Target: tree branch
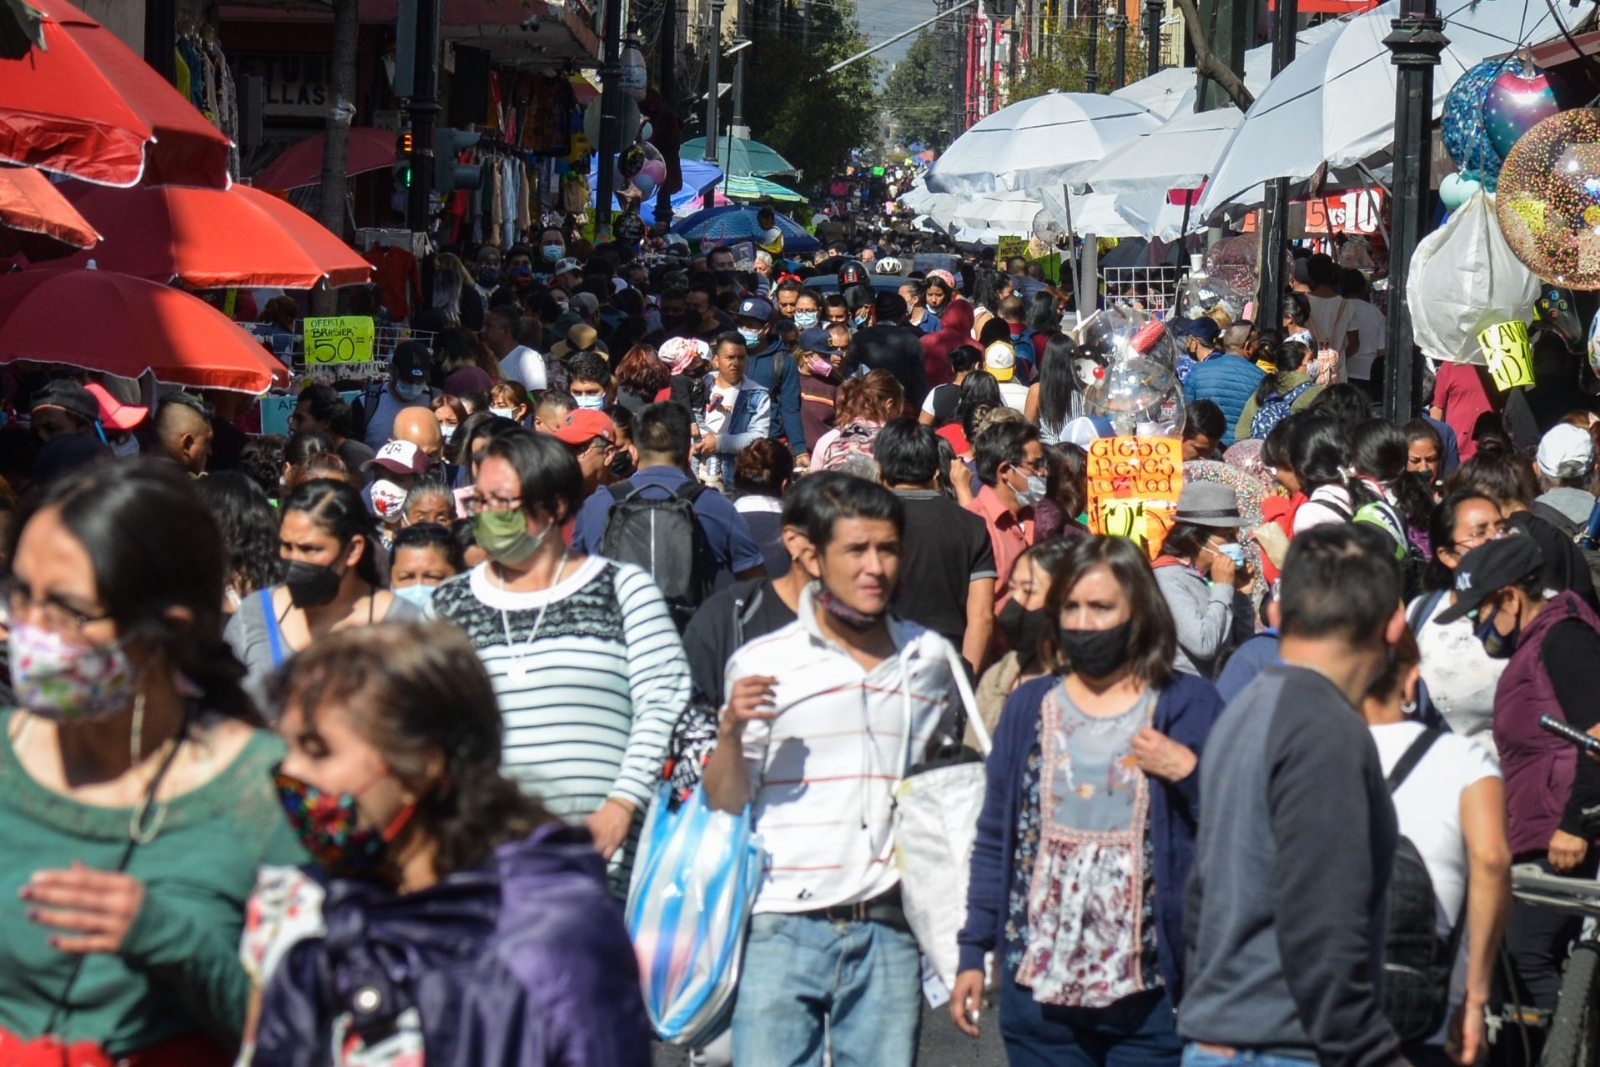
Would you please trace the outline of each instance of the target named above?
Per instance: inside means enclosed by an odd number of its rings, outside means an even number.
[[[1198,73],[1216,83],[1242,111],[1247,111],[1255,100],[1238,74],[1218,59],[1212,51],[1202,29],[1200,16],[1195,0],[1175,0],[1182,13],[1187,33],[1195,54],[1195,67]]]

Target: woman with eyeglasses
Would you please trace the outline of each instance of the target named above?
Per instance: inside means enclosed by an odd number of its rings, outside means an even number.
[[[217,1067],[232,1063],[245,1020],[250,980],[236,958],[246,905],[259,865],[303,863],[305,857],[285,825],[269,776],[284,751],[239,686],[242,670],[221,639],[226,553],[216,521],[176,467],[160,462],[91,469],[53,485],[20,532],[4,593],[16,709],[0,713],[0,886],[0,1062]]]
[[[360,494],[348,483],[319,479],[301,483],[283,502],[279,534],[279,553],[284,563],[284,580],[245,599],[228,624],[224,638],[247,669],[246,690],[264,706],[264,683],[270,673],[325,634],[387,620],[404,621],[420,617],[420,610],[388,591],[379,559],[383,552],[381,536]]]
[[[1467,736],[1494,754],[1492,719],[1496,689],[1507,660],[1489,657],[1475,631],[1476,623],[1467,617],[1446,624],[1434,621],[1440,613],[1456,603],[1455,572],[1465,554],[1488,540],[1504,536],[1508,527],[1496,502],[1469,489],[1450,494],[1434,509],[1429,532],[1433,556],[1428,573],[1428,590],[1409,603],[1406,618],[1420,648],[1423,695],[1453,732]]]

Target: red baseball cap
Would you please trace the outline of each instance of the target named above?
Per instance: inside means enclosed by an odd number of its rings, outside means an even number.
[[[571,412],[563,423],[554,431],[553,436],[564,444],[571,446],[586,446],[597,436],[614,443],[616,439],[616,432],[612,420],[602,412],[590,409],[579,409]]]
[[[123,403],[98,383],[90,383],[83,387],[95,398],[99,408],[101,424],[106,428],[122,432],[130,431],[145,421],[149,415],[149,408]]]

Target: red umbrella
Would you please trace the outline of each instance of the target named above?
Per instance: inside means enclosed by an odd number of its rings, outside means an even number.
[[[258,188],[283,190],[319,184],[321,180],[325,134],[319,133],[293,144],[271,162],[253,181]],[[353,126],[349,132],[349,146],[346,171],[348,176],[389,168],[398,160],[397,137],[395,131]]]
[[[362,283],[370,276],[370,264],[325,228],[288,203],[259,190],[237,185],[225,190],[180,186],[147,186],[124,190],[71,182],[67,197],[104,236],[94,252],[76,254],[63,265],[82,267],[92,258],[99,268],[159,282],[177,279],[194,288],[249,287],[311,288],[326,277],[334,286]]]
[[[92,248],[99,239],[94,227],[74,208],[42,172],[29,168],[0,168],[0,257],[9,257],[21,252],[34,262],[57,258],[77,250]]]
[[[230,140],[106,28],[64,0],[28,0],[42,13],[47,50],[33,49],[20,59],[0,60],[0,159],[76,176],[97,183],[128,187],[142,181],[227,188]]]
[[[149,370],[160,383],[261,394],[274,384],[287,385],[289,373],[249,333],[198,298],[177,289],[108,271],[43,269],[18,272],[0,278],[0,364],[21,360],[60,364],[136,379]]]

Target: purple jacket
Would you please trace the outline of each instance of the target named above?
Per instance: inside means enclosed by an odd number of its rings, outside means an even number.
[[[327,883],[326,937],[304,941],[291,949],[264,992],[253,1064],[257,1067],[324,1067],[333,1017],[348,1012],[357,1031],[380,1038],[408,1008],[419,1013],[428,1067],[650,1067],[652,1033],[642,1002],[636,959],[620,914],[607,891],[603,863],[583,830],[552,822],[497,850],[493,861],[448,876],[425,891],[399,896],[371,882],[338,880]]]
[[[1504,775],[1509,822],[1509,843],[1513,855],[1546,851],[1554,832],[1559,827],[1575,781],[1578,753],[1572,745],[1538,728],[1540,716],[1547,714],[1564,723],[1566,719],[1541,659],[1541,645],[1550,628],[1561,622],[1576,618],[1600,635],[1600,618],[1572,591],[1564,591],[1552,598],[1521,634],[1516,649],[1498,683],[1494,703],[1493,732]]]

